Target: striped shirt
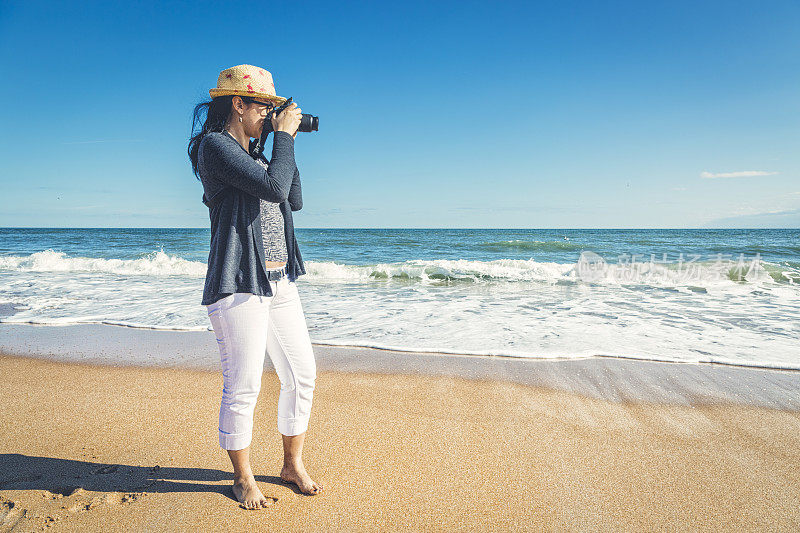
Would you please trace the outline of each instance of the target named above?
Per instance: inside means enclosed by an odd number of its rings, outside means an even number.
[[[288,257],[284,227],[284,219],[278,203],[268,201],[260,197],[260,220],[262,232],[262,238],[265,257],[265,261],[287,261]],[[260,159],[255,160],[263,167],[267,170],[268,166],[267,163]]]

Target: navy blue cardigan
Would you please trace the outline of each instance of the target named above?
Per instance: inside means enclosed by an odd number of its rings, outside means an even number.
[[[292,212],[302,209],[302,199],[300,179],[294,156],[294,139],[288,132],[278,131],[274,133],[272,156],[267,169],[258,164],[247,151],[226,131],[207,133],[200,142],[198,154],[198,173],[204,189],[203,201],[209,209],[211,237],[207,271],[201,305],[209,305],[227,294],[244,292],[259,295],[272,296],[271,286],[267,278],[260,220],[260,198],[279,204],[284,220],[284,228],[288,255],[287,274],[291,282],[306,272],[294,233]]]

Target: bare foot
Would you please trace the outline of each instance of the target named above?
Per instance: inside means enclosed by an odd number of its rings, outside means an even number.
[[[303,463],[290,465],[284,464],[280,474],[281,479],[288,483],[295,483],[303,493],[313,495],[317,494],[323,490],[323,486],[312,480],[306,471]]]
[[[234,479],[233,492],[238,501],[241,502],[241,506],[247,509],[259,509],[270,505],[272,502],[266,499],[256,484],[253,474],[248,477]]]

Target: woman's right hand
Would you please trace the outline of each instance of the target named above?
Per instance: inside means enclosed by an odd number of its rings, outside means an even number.
[[[273,114],[271,120],[274,131],[284,131],[294,136],[299,128],[302,116],[301,109],[297,106],[296,102],[293,102],[277,116]]]

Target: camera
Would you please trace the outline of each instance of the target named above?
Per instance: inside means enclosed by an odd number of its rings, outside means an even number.
[[[304,113],[301,116],[301,121],[297,131],[304,132],[318,131],[319,117]],[[271,117],[280,113],[292,103],[292,97],[289,97],[284,103],[270,111],[264,123],[264,131],[262,131],[262,138],[264,132],[269,133],[273,131]]]
[[[260,138],[251,151],[251,155],[256,159],[262,154],[268,134],[273,132],[273,128],[271,119],[273,115],[277,115],[288,107],[292,102],[292,97],[289,97],[286,101],[279,106],[270,110],[264,122]],[[301,115],[301,119],[297,132],[307,132],[318,131],[319,117],[304,113]]]

